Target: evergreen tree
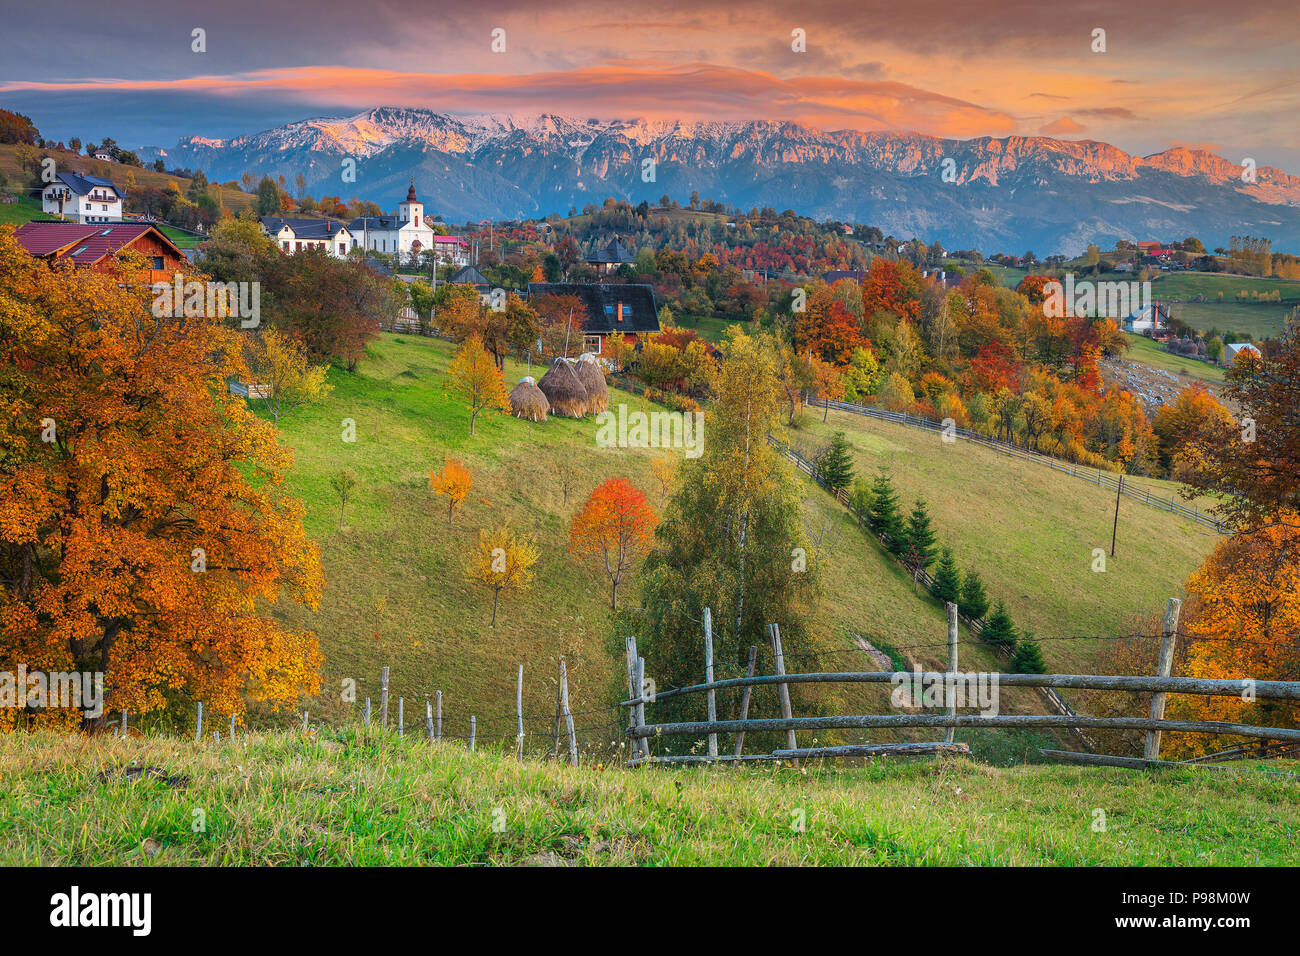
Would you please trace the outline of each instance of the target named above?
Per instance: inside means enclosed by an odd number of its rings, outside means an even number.
[[[829,446],[823,454],[818,464],[818,471],[824,487],[833,492],[842,488],[846,488],[852,483],[854,476],[854,468],[848,441],[843,432],[836,432],[832,438]]]
[[[993,646],[1010,650],[1015,648],[1017,639],[1014,625],[1002,601],[998,600],[992,613],[984,622],[981,639]]]
[[[1019,637],[1011,663],[1011,670],[1016,673],[1032,673],[1039,674],[1046,673],[1046,663],[1043,657],[1039,643],[1034,638],[1032,633],[1026,631]]]
[[[916,567],[920,569],[928,568],[934,561],[934,548],[936,537],[931,527],[929,514],[924,500],[918,498],[907,522],[906,534],[908,552],[912,554]]]
[[[946,547],[942,550],[931,593],[942,602],[949,602],[960,604],[960,596],[962,588],[962,582],[951,549]]]
[[[893,486],[892,480],[888,473],[882,469],[873,480],[871,492],[872,500],[869,516],[870,527],[878,534],[887,536],[887,546],[892,553],[901,554],[906,550],[907,544],[904,525],[898,509],[898,495]]]
[[[989,610],[989,601],[981,579],[977,571],[972,570],[965,577],[961,590],[960,598],[958,602],[961,613],[971,619],[981,619]]]

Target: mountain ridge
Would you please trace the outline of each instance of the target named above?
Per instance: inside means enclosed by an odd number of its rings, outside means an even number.
[[[789,121],[721,121],[585,120],[553,113],[452,115],[425,109],[385,106],[342,117],[319,116],[228,139],[187,136],[171,149],[145,147],[141,157],[204,170],[211,178],[234,178],[246,171],[294,180],[300,172],[312,193],[363,197],[391,207],[411,175],[428,207],[448,220],[538,217],[612,197],[634,201],[692,192],[740,206],[791,207],[808,216],[872,223],[905,239],[911,234],[953,246],[1009,251],[1024,247],[1075,254],[1092,240],[1108,248],[1116,239],[1201,237],[1209,245],[1225,244],[1230,234],[1268,235],[1278,246],[1300,246],[1300,178],[1266,165],[1254,169],[1254,182],[1242,181],[1243,166],[1205,149],[1179,145],[1141,157],[1101,141],[1022,136],[947,139],[909,131],[822,130]],[[339,174],[347,157],[356,160],[357,182],[345,182]]]

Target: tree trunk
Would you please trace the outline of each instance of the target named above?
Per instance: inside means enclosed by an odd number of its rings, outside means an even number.
[[[499,589],[494,589],[494,600],[491,624],[494,628],[496,622],[499,598]]]
[[[611,610],[616,610],[617,606],[617,599],[618,581],[614,580],[612,583]]]
[[[339,526],[339,530],[342,531],[343,530],[345,511],[346,499],[341,499],[341,505]]]
[[[472,437],[475,433],[475,424],[479,408],[473,408],[471,416],[471,426],[470,433]]]

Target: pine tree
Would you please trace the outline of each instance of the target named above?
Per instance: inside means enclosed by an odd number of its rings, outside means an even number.
[[[892,553],[901,554],[907,546],[902,519],[898,510],[898,497],[889,474],[882,469],[875,478],[872,485],[872,500],[869,516],[871,528],[878,534],[886,536],[887,546]]]
[[[977,571],[972,570],[965,577],[961,590],[960,598],[958,602],[961,613],[970,619],[982,619],[989,609],[989,601],[981,579]]]
[[[913,556],[917,569],[926,569],[935,561],[934,548],[936,537],[931,527],[929,514],[924,500],[918,498],[907,521],[906,536],[908,544],[907,549]]]
[[[1023,632],[1017,642],[1016,649],[1011,662],[1011,670],[1016,673],[1032,673],[1039,674],[1047,672],[1046,663],[1043,657],[1039,643],[1034,638],[1031,632]]]
[[[848,488],[854,477],[854,468],[848,441],[843,432],[836,432],[832,438],[829,446],[822,456],[818,464],[818,471],[823,484],[829,490],[833,492],[841,488]]]
[[[984,622],[981,639],[993,646],[1011,650],[1015,648],[1017,639],[1014,625],[1002,601],[998,600],[992,613]]]
[[[960,596],[962,589],[962,582],[951,549],[945,547],[941,553],[931,593],[942,602],[949,602],[960,604]]]

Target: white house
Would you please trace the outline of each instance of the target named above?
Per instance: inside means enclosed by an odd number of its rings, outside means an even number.
[[[1237,360],[1238,356],[1244,353],[1252,354],[1257,357],[1262,357],[1260,350],[1254,345],[1250,343],[1232,343],[1224,346],[1224,363],[1230,366]]]
[[[275,241],[282,251],[291,253],[319,246],[336,258],[344,258],[354,244],[352,234],[346,226],[336,220],[303,218],[297,219],[265,216],[260,221],[264,232]]]
[[[122,220],[124,195],[110,180],[94,176],[85,176],[67,172],[58,174],[56,180],[46,185],[42,191],[42,208],[45,213],[80,223],[118,222]]]

